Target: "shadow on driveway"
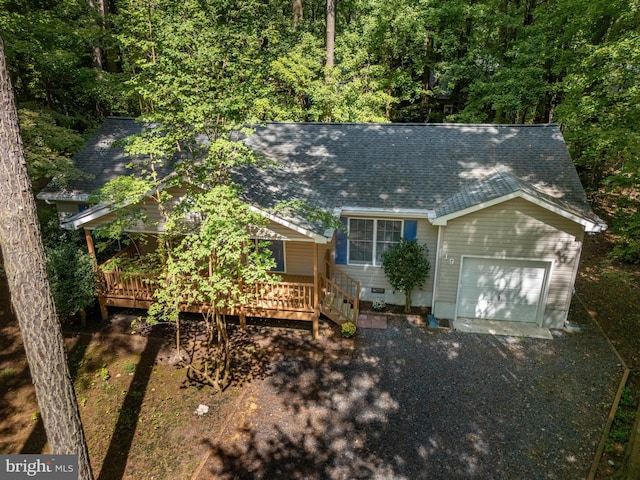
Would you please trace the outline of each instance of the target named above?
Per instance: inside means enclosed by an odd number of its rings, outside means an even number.
[[[210,447],[210,456],[198,479],[448,479],[565,479],[584,478],[589,469],[623,370],[596,327],[579,334],[554,333],[554,340],[545,340],[433,331],[394,318],[386,330],[359,330],[354,351],[347,348],[327,353],[322,342],[293,342],[287,331],[274,331],[270,343],[276,347],[272,375],[251,385],[235,417],[217,443],[202,439]]]

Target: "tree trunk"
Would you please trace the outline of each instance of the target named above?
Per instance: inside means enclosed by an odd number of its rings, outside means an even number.
[[[411,291],[405,291],[405,302],[404,311],[405,313],[409,313],[411,312],[412,304],[412,300]]]
[[[334,54],[335,32],[335,0],[327,0],[327,10],[326,33],[326,49],[327,57],[326,64],[327,68],[332,68],[334,65]]]
[[[302,0],[293,0],[292,4],[293,8],[293,20],[294,28],[297,28],[303,19],[303,5]]]
[[[103,66],[102,51],[101,47],[94,45],[92,48],[92,63],[93,67],[99,70],[103,70]],[[94,0],[89,0],[88,2],[90,9],[97,11],[102,19],[104,29],[105,5],[104,0],[97,0],[97,6]]]
[[[19,131],[16,110],[5,58],[3,42],[0,38],[0,243],[14,311],[19,322],[26,354],[51,452],[55,454],[78,454],[79,479],[92,479],[87,447],[69,369],[59,321],[46,272],[45,258],[31,185],[27,172],[23,149]]]

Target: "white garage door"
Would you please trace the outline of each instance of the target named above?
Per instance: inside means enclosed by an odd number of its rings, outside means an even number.
[[[550,263],[545,262],[518,260],[500,260],[488,258],[463,258],[458,296],[457,318],[478,318],[496,320],[524,322],[537,322],[544,287]]]

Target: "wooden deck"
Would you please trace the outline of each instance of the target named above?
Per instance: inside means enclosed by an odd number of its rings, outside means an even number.
[[[347,321],[356,322],[358,312],[360,285],[333,266],[326,264],[326,271],[331,273],[331,278],[319,274],[316,287],[313,276],[278,274],[281,280],[275,283],[261,282],[252,286],[253,298],[251,303],[227,309],[224,313],[240,317],[242,326],[247,317],[309,321],[313,322],[314,337],[317,335],[317,322],[321,313],[336,323],[341,324]],[[98,296],[103,317],[108,317],[107,307],[118,307],[148,309],[154,300],[154,278],[148,275],[126,273],[117,269],[106,271],[98,266],[101,281]],[[201,312],[208,308],[206,305],[185,305],[182,311],[189,312]]]
[[[312,320],[312,316],[316,313],[314,301],[314,280],[312,276],[303,276],[281,275],[282,281],[275,283],[259,283],[254,286],[254,303],[238,308],[226,313],[233,315],[240,315],[243,311],[246,316],[258,316],[268,318],[279,318],[305,320]],[[153,301],[154,295],[154,278],[146,275],[136,274],[128,274],[118,270],[107,272],[101,271],[101,289],[100,293],[106,306],[111,306],[147,309]],[[202,311],[203,306],[194,305],[185,307],[185,311]]]

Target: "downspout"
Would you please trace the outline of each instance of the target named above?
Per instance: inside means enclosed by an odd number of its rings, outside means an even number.
[[[443,230],[443,226],[438,226],[438,232],[436,250],[436,258],[435,262],[433,282],[432,303],[432,307],[431,314],[435,315],[435,305],[437,290],[437,284],[439,272],[441,251],[440,253],[442,238]]]
[[[584,229],[582,233],[582,238],[579,240],[576,236],[574,240],[575,242],[580,241],[580,245],[576,253],[575,264],[573,269],[571,281],[571,285],[573,285],[571,295],[568,295],[567,301],[565,303],[564,307],[567,314],[566,314],[563,322],[565,327],[571,329],[572,325],[569,324],[568,319],[568,314],[575,291],[575,284],[577,277],[584,244],[585,236]],[[543,323],[544,321],[544,312],[543,313]]]

